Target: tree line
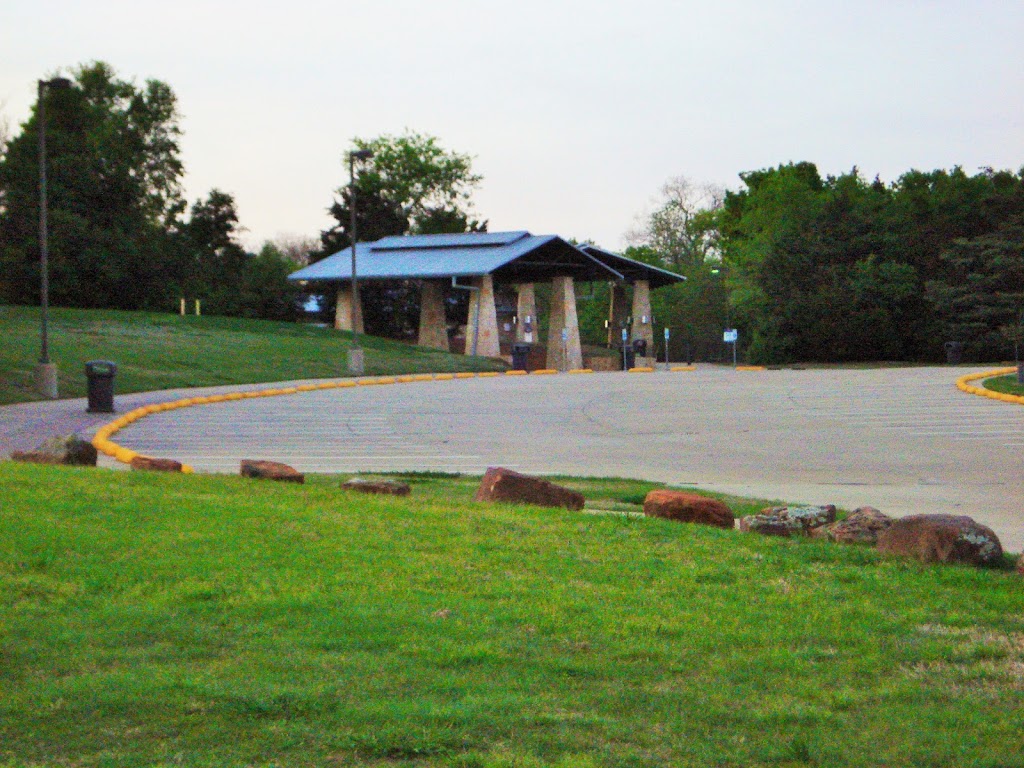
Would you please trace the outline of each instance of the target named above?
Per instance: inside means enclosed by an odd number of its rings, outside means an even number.
[[[890,360],[935,361],[943,359],[949,341],[961,346],[964,360],[1003,360],[1014,356],[1014,344],[1024,341],[1024,171],[982,169],[971,176],[961,169],[905,172],[893,183],[865,179],[856,168],[842,175],[822,177],[813,162],[797,162],[740,174],[743,186],[703,205],[693,194],[679,196],[679,183],[665,193],[657,210],[642,219],[637,244],[626,253],[687,275],[689,283],[663,291],[662,322],[676,328],[694,328],[701,313],[714,318],[717,340],[725,324],[738,327],[744,353],[751,362],[780,363],[799,361],[842,362]],[[709,336],[706,323],[691,334],[697,343],[713,350],[720,342]],[[680,208],[690,208],[688,216],[677,215]]]

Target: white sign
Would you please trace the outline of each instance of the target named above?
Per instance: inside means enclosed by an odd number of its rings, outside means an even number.
[[[724,333],[724,341],[727,343],[731,343],[735,344],[738,340],[738,330],[734,329],[726,329]]]

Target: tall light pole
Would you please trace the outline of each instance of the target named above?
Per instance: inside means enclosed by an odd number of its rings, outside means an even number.
[[[350,298],[351,302],[350,313],[352,329],[352,338],[348,361],[348,369],[351,374],[360,375],[365,372],[365,363],[363,350],[359,346],[358,338],[362,316],[357,277],[356,248],[358,238],[356,209],[357,193],[355,179],[355,162],[367,160],[373,158],[373,152],[368,149],[349,151],[350,181],[350,228],[351,250],[351,287]]]
[[[58,396],[57,375],[57,366],[50,362],[48,351],[48,306],[49,302],[47,194],[46,175],[46,116],[45,109],[47,89],[58,89],[70,87],[71,83],[67,78],[57,77],[49,80],[38,80],[37,104],[39,145],[40,203],[39,234],[41,282],[41,355],[36,370],[36,387],[38,392],[45,397],[55,400]]]

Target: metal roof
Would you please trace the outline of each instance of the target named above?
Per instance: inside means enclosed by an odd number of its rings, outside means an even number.
[[[535,236],[526,231],[400,236],[386,237],[371,243],[359,243],[356,248],[357,274],[360,279],[425,279],[473,277],[491,274],[498,283],[546,282],[556,276],[568,275],[579,281],[602,281],[650,279],[653,288],[686,278],[591,246],[577,247],[554,235]],[[347,281],[351,279],[351,249],[346,249],[290,274],[289,279],[297,281]]]
[[[651,288],[656,288],[685,281],[686,277],[676,273],[625,257],[589,244],[583,244],[579,249],[600,260],[610,268],[620,273],[626,281],[632,283],[640,279],[648,280]]]

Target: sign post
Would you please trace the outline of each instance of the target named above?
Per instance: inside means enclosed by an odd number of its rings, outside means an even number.
[[[737,350],[736,350],[738,338],[738,330],[734,329],[726,329],[724,332],[724,341],[732,345],[733,366],[736,367],[737,363]]]
[[[669,363],[669,351],[670,329],[666,326],[664,329],[665,360],[666,371],[670,370]]]

